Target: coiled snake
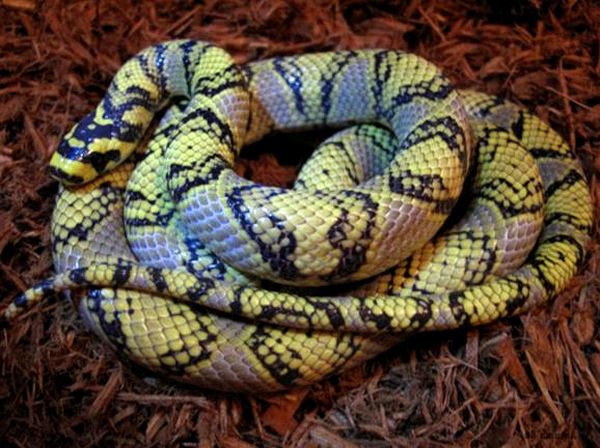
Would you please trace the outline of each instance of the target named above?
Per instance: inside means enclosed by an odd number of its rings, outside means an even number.
[[[80,312],[88,326],[129,359],[178,379],[211,388],[251,392],[271,391],[312,382],[378,354],[412,333],[484,324],[531,308],[561,291],[582,263],[592,219],[590,192],[577,160],[563,140],[535,116],[500,98],[454,88],[435,66],[412,54],[380,50],[345,51],[278,58],[238,67],[225,52],[207,43],[184,40],[161,43],[139,53],[119,70],[101,104],[66,135],[51,162],[51,174],[62,182],[52,221],[52,245],[57,274],[20,295],[3,314],[6,321],[57,290],[78,293]],[[326,140],[300,172],[294,190],[260,186],[233,174],[232,166],[241,147],[271,132],[358,123]],[[146,149],[139,144],[156,113],[168,106]],[[447,217],[458,202],[465,215]],[[463,205],[463,184],[470,193],[471,203]]]

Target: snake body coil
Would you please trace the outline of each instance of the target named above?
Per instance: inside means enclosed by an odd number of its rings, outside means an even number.
[[[455,90],[438,69],[417,56],[396,51],[366,50],[276,58],[238,68],[226,53],[206,43],[175,41],[150,47],[132,58],[117,74],[101,104],[66,136],[51,161],[51,173],[69,187],[61,187],[52,222],[53,252],[58,275],[25,291],[4,313],[7,320],[54,291],[83,289],[79,311],[93,330],[132,360],[181,380],[219,389],[257,392],[307,384],[372,357],[412,333],[482,324],[526,310],[563,290],[583,260],[592,218],[589,190],[576,158],[561,138],[538,118],[499,98],[473,92]],[[271,132],[355,123],[366,122],[339,132],[323,143],[299,174],[294,190],[259,186],[234,174],[232,167],[241,147]],[[466,177],[471,200],[462,218],[447,219],[462,192]],[[170,105],[145,149],[138,146],[156,112]],[[336,286],[344,295],[328,296],[298,288],[353,282],[350,286]],[[287,286],[277,291],[263,287],[263,279]]]

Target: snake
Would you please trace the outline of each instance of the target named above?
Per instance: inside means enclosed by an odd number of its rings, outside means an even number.
[[[501,97],[455,88],[436,66],[417,55],[397,50],[371,49],[280,56],[239,66],[226,51],[204,41],[176,40],[150,46],[129,59],[117,73],[99,105],[66,134],[50,160],[50,174],[61,183],[51,222],[52,250],[56,273],[22,293],[5,309],[2,319],[5,325],[42,300],[60,292],[76,301],[85,324],[123,357],[167,377],[206,388],[255,394],[308,385],[362,363],[419,332],[475,327],[524,312],[562,292],[584,261],[592,223],[591,196],[579,160],[561,136],[535,115]],[[243,147],[275,132],[298,132],[317,128],[334,129],[301,169],[292,189],[260,185],[235,174],[234,163]]]

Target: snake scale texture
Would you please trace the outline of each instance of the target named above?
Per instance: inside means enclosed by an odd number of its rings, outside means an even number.
[[[209,388],[256,393],[309,384],[375,356],[413,333],[480,325],[530,309],[562,291],[584,259],[592,221],[591,195],[578,161],[561,137],[535,116],[502,99],[470,91],[457,91],[434,65],[410,53],[382,50],[343,51],[276,58],[239,67],[223,50],[203,42],[180,40],[151,46],[130,59],[116,75],[100,105],[66,135],[51,161],[51,174],[62,182],[51,224],[53,253],[57,274],[21,294],[3,313],[7,322],[50,294],[63,291],[77,300],[86,324],[127,358],[170,377]],[[299,173],[293,189],[262,186],[237,176],[232,168],[242,147],[272,132],[348,126],[323,142]],[[161,112],[147,145],[140,144]]]

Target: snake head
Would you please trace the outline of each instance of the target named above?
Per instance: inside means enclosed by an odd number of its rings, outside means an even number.
[[[66,134],[50,161],[50,175],[65,185],[80,185],[89,182],[118,165],[129,156],[136,146],[112,120],[104,119],[101,106],[99,108],[87,115]]]

